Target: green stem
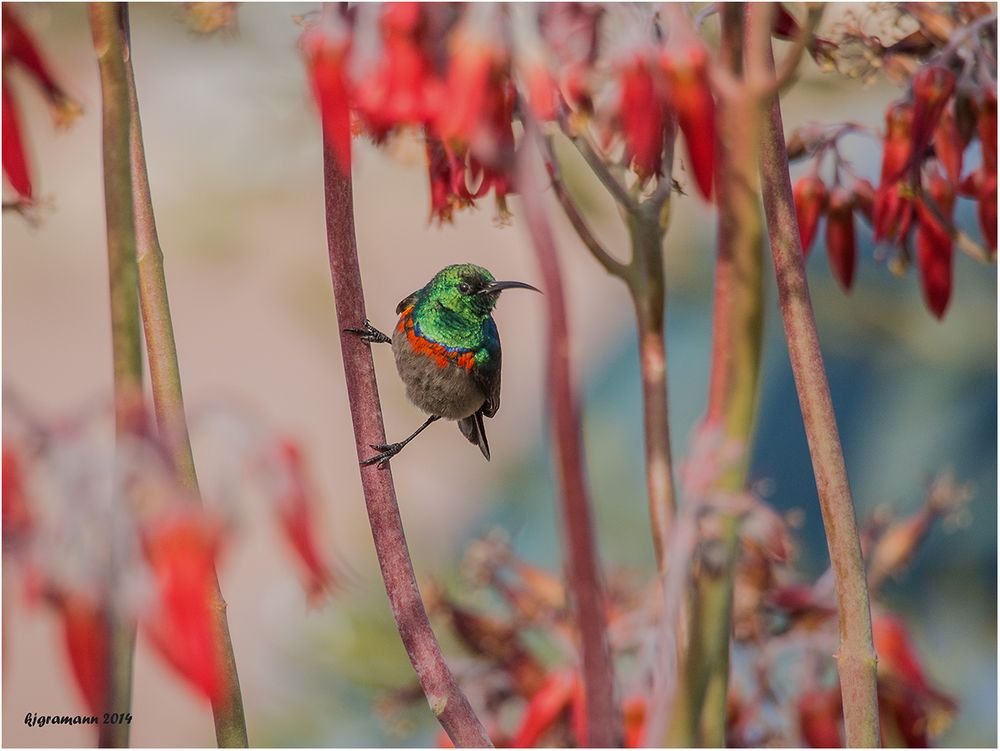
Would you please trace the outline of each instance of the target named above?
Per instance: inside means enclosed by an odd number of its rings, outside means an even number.
[[[169,457],[178,482],[199,499],[200,494],[184,407],[179,367],[163,264],[163,255],[159,244],[151,199],[132,62],[130,53],[125,61],[126,90],[123,96],[130,116],[131,188],[135,219],[139,295],[159,438]],[[248,747],[248,740],[241,691],[226,612],[226,604],[215,575],[212,602],[214,639],[223,674],[223,691],[212,707],[218,747]],[[123,27],[128,35],[127,17]]]
[[[142,369],[140,331],[136,293],[135,236],[129,172],[129,116],[125,91],[125,47],[119,24],[122,8],[114,4],[95,3],[90,6],[90,21],[95,52],[98,60],[102,95],[103,164],[109,271],[116,438],[119,455],[137,429],[142,415]],[[119,544],[112,547],[109,577],[109,654],[105,701],[106,711],[126,713],[130,710],[135,621],[122,613],[118,603],[120,573]],[[102,747],[124,747],[128,745],[129,728],[127,724],[100,725],[98,744]]]
[[[879,724],[876,678],[877,659],[872,640],[870,605],[863,559],[849,483],[809,293],[792,194],[780,106],[776,95],[770,105],[770,116],[766,121],[761,147],[760,170],[766,218],[776,276],[779,300],[790,358],[812,462],[836,585],[841,642],[836,656],[843,700],[847,746],[878,746]],[[773,58],[769,44],[760,63],[773,71]],[[758,4],[754,4],[749,16],[757,16]]]

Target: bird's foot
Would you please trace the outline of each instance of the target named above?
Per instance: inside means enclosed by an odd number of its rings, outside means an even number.
[[[358,336],[361,340],[371,344],[376,343],[391,343],[391,338],[385,334],[373,327],[368,319],[366,319],[362,328],[343,328],[344,331]]]
[[[384,469],[388,466],[389,460],[399,453],[407,443],[405,442],[399,442],[388,444],[372,444],[370,447],[379,453],[374,456],[360,462],[360,466],[369,466],[377,463],[378,469]]]

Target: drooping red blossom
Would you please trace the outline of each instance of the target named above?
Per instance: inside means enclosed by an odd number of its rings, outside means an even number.
[[[881,181],[875,197],[872,217],[875,241],[894,240],[904,235],[909,224],[912,211],[912,202],[901,190],[900,178],[906,170],[912,151],[913,140],[912,136],[914,115],[912,106],[905,102],[897,102],[889,106],[886,115],[886,133],[883,145],[883,157],[881,169]]]
[[[978,191],[978,199],[977,214],[985,241],[990,250],[996,251],[997,245],[997,201],[998,197],[997,184],[997,175],[995,171],[982,176]]]
[[[499,146],[496,132],[502,121],[502,114],[508,110],[508,61],[506,52],[494,39],[472,28],[460,28],[454,32],[452,53],[449,61],[445,87],[445,101],[436,123],[436,133],[452,151],[463,154],[468,150],[483,161],[495,163]]]
[[[701,194],[707,200],[711,198],[715,163],[715,143],[716,139],[715,104],[709,79],[707,51],[698,39],[687,36],[667,46],[661,57],[661,63],[669,85],[669,101],[676,113],[679,125],[685,139],[690,166]]]
[[[625,144],[626,159],[630,161],[639,178],[644,181],[661,174],[664,138],[666,98],[665,93],[648,60],[637,55],[619,67],[616,75],[621,87],[621,94],[618,105],[618,116]]]
[[[942,319],[951,298],[953,269],[953,242],[950,232],[942,220],[950,221],[954,205],[954,189],[951,183],[935,169],[930,176],[927,188],[940,213],[941,218],[926,205],[925,198],[917,202],[917,228],[916,232],[917,256],[923,294],[928,307],[937,318]]]
[[[155,580],[156,594],[155,605],[144,619],[145,629],[154,647],[182,676],[212,702],[220,697],[223,686],[221,659],[214,638],[214,614],[215,564],[221,541],[221,529],[196,509],[185,509],[148,525],[142,532],[143,549]]]
[[[313,94],[321,113],[326,144],[335,158],[342,172],[349,175],[351,168],[351,133],[349,83],[347,68],[347,60],[351,44],[351,39],[348,30],[332,19],[324,18],[324,20],[308,28],[302,35],[301,42]]]
[[[638,695],[626,699],[623,708],[624,734],[624,744],[626,748],[642,748],[645,742],[646,710],[646,700],[644,696]]]
[[[552,674],[529,701],[519,726],[512,740],[511,748],[527,748],[536,746],[547,732],[561,720],[572,705],[579,678],[575,673],[563,671]]]
[[[826,185],[818,175],[812,174],[803,177],[796,183],[793,189],[793,194],[802,249],[807,258],[819,226],[820,219],[827,207],[828,197]]]
[[[105,698],[109,650],[108,640],[109,628],[106,610],[89,596],[81,593],[60,592],[49,595],[60,617],[64,640],[74,680],[90,713],[96,714],[105,708]]]
[[[454,175],[454,166],[458,164],[458,160],[449,155],[443,143],[429,134],[425,138],[425,147],[427,156],[430,187],[431,206],[430,219],[442,223],[452,221],[454,210],[468,206],[473,203],[472,195],[465,186],[464,173],[460,178]],[[464,164],[459,167],[464,172]]]
[[[24,199],[31,200],[33,192],[32,184],[20,126],[18,108],[11,94],[5,77],[2,84],[2,164],[3,172],[16,192]]]
[[[543,62],[538,61],[526,68],[524,74],[526,81],[528,103],[535,118],[540,121],[548,121],[554,119],[557,113],[557,88],[553,75]]]
[[[950,109],[945,109],[934,131],[933,142],[935,154],[944,167],[950,181],[957,185],[960,180],[965,146],[953,113]]]
[[[952,71],[941,65],[931,64],[919,68],[914,75],[912,83],[914,99],[911,134],[912,142],[911,156],[917,169],[921,160],[948,102],[955,90],[956,76]]]
[[[310,485],[303,456],[298,444],[288,438],[278,442],[277,455],[283,475],[279,483],[275,506],[283,534],[294,552],[303,572],[306,590],[310,603],[315,604],[336,588],[336,583],[332,568],[321,551],[315,535],[315,503],[310,490]]]
[[[926,676],[905,624],[897,617],[884,613],[873,618],[872,628],[873,640],[878,659],[879,700],[883,737],[897,737],[908,747],[929,747],[933,727],[955,711],[954,699],[931,686]]]
[[[838,748],[844,746],[843,737],[842,697],[839,685],[830,688],[807,691],[801,694],[798,701],[798,718],[800,730],[803,740],[812,748]]]
[[[849,291],[853,283],[857,254],[853,204],[851,192],[838,184],[830,193],[826,225],[826,243],[829,262],[835,277],[845,291]]]
[[[2,450],[2,530],[4,550],[6,553],[8,544],[15,544],[29,533],[33,525],[32,514],[28,502],[22,458],[14,446],[5,441]]]
[[[983,99],[980,104],[977,121],[979,137],[982,145],[983,166],[986,172],[996,175],[997,171],[997,94],[995,84],[990,88],[986,89],[983,94]]]
[[[360,79],[354,89],[354,106],[376,140],[382,140],[395,127],[410,125],[424,125],[433,121],[442,105],[443,84],[436,75],[426,49],[426,12],[418,2],[384,3],[380,23],[383,47],[379,60]]]

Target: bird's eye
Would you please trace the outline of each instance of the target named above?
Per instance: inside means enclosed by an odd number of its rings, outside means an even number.
[[[458,285],[458,290],[463,294],[469,294],[471,290],[471,286],[467,283],[463,282]]]

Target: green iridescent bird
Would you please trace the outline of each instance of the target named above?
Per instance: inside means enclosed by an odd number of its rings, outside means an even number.
[[[491,315],[500,294],[504,289],[519,288],[540,291],[528,284],[515,281],[497,281],[487,269],[471,264],[455,264],[443,269],[426,285],[402,300],[395,309],[399,319],[391,338],[377,330],[366,319],[363,328],[345,328],[368,343],[391,343],[398,372],[405,385],[409,400],[430,416],[419,428],[401,442],[371,446],[378,454],[360,462],[365,466],[375,464],[382,468],[414,438],[434,421],[443,418],[457,421],[460,431],[472,443],[478,446],[488,461],[491,455],[482,418],[492,418],[500,407],[501,345],[496,325]]]

